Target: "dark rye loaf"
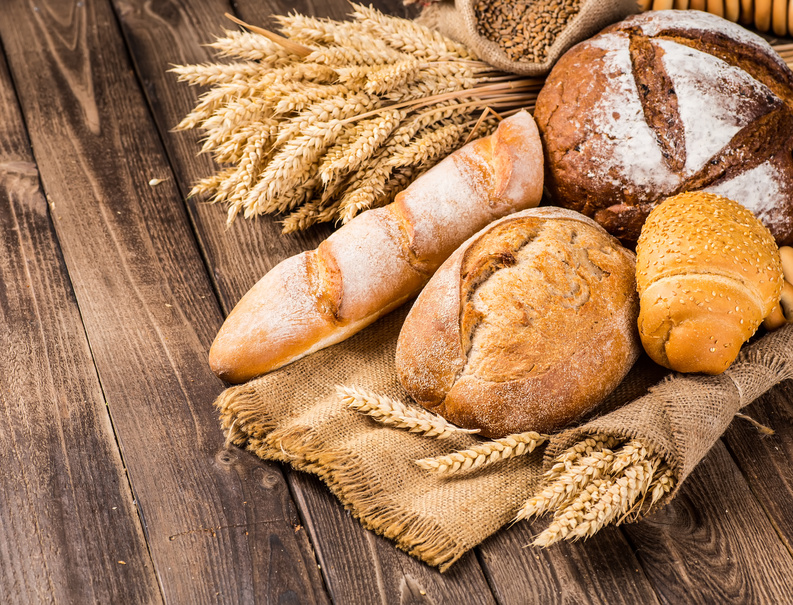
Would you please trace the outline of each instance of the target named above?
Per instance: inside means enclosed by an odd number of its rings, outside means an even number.
[[[548,207],[520,212],[495,222],[467,241],[442,265],[419,296],[404,323],[397,343],[396,370],[404,387],[420,404],[462,427],[480,430],[483,436],[496,437],[529,430],[544,432],[559,429],[592,409],[621,382],[641,350],[637,331],[638,297],[635,286],[635,256],[589,218],[567,209]]]
[[[681,192],[703,190],[740,202],[764,222],[780,245],[793,242],[793,73],[765,40],[727,20],[699,11],[656,11],[630,17],[571,49],[557,62],[537,100],[535,116],[543,138],[546,157],[546,185],[555,203],[594,217],[596,221],[625,242],[635,242],[647,215],[663,199]]]

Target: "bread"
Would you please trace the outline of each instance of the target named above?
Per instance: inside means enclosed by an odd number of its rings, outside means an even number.
[[[479,139],[458,150],[415,181],[388,206],[360,214],[321,243],[318,248],[287,259],[273,268],[239,301],[222,326],[210,350],[209,363],[216,375],[235,384],[265,373],[350,336],[415,295],[441,263],[467,238],[496,218],[538,204],[542,195],[543,173],[541,142],[531,115],[523,111],[503,121],[491,136]]]
[[[544,207],[516,213],[489,226],[463,244],[436,273],[416,300],[401,330],[396,351],[396,371],[403,386],[417,402],[463,428],[480,429],[483,436],[494,437],[530,430],[545,432],[558,429],[594,408],[625,376],[641,350],[636,327],[638,300],[635,288],[634,255],[591,220],[578,213],[560,208]]]
[[[716,195],[697,192],[678,195],[663,202],[649,215],[637,244],[637,286],[640,297],[639,331],[644,348],[652,359],[663,366],[681,372],[721,373],[733,362],[743,343],[751,337],[765,317],[769,315],[779,300],[783,282],[783,276],[778,250],[768,230],[747,210],[738,203]]]
[[[659,201],[681,192],[701,190],[722,195],[745,205],[769,228],[780,246],[793,242],[793,73],[765,40],[738,25],[710,14],[688,10],[649,12],[633,16],[569,50],[555,65],[537,99],[535,115],[546,150],[546,184],[555,204],[584,212],[626,243],[635,243],[647,215]]]

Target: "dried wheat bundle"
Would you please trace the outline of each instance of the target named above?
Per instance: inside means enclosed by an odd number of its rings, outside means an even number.
[[[634,520],[650,511],[653,506],[675,486],[675,474],[662,458],[639,441],[620,442],[608,436],[595,436],[577,444],[557,458],[554,465],[544,474],[544,485],[537,494],[528,500],[517,514],[516,521],[550,512],[554,514],[551,523],[533,542],[534,546],[547,547],[563,539],[572,541],[592,536],[604,526]]]
[[[410,20],[385,15],[370,7],[354,4],[350,22],[315,18],[296,14],[276,17],[282,35],[244,24],[249,31],[229,32],[210,45],[220,58],[229,58],[231,62],[175,66],[172,70],[187,84],[209,87],[176,130],[199,129],[205,131],[202,153],[211,153],[221,168],[216,174],[200,180],[190,192],[227,205],[229,223],[238,215],[282,214],[285,233],[305,228],[317,222],[348,221],[365,209],[385,205],[413,179],[473,137],[490,134],[501,118],[533,104],[542,82],[500,72],[475,57],[468,49]]]

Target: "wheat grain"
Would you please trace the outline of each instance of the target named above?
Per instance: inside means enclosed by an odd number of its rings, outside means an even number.
[[[331,97],[312,104],[284,124],[279,132],[276,145],[282,144],[303,131],[316,122],[325,122],[335,119],[341,120],[361,113],[376,106],[379,102],[376,98],[362,92],[358,92],[349,96]]]
[[[592,508],[593,503],[599,501],[600,491],[608,482],[599,480],[587,486],[587,487],[570,506],[554,517],[550,525],[533,541],[532,546],[547,547],[570,535],[582,521],[583,517],[582,510],[587,511]]]
[[[296,183],[293,187],[273,199],[268,201],[266,209],[256,205],[257,200],[250,198],[246,198],[244,202],[246,218],[258,214],[265,212],[270,213],[282,213],[291,210],[310,199],[313,198],[319,188],[320,182],[318,175],[313,175],[300,182]]]
[[[632,440],[625,444],[617,451],[617,455],[611,469],[612,474],[616,474],[622,471],[623,469],[635,464],[647,458],[648,450],[640,441]]]
[[[264,94],[283,83],[294,83],[305,80],[321,83],[326,83],[336,77],[335,72],[327,66],[312,64],[296,64],[273,70],[252,79],[234,80],[215,87],[200,97],[198,105],[177,125],[176,130],[185,130],[194,128],[209,118],[226,104],[247,101],[250,106],[255,107],[259,105],[260,100],[250,98]],[[245,113],[240,118],[225,109],[220,117],[214,116],[216,120],[230,119],[245,119]],[[210,122],[209,128],[213,128],[213,122]]]
[[[220,57],[234,57],[252,61],[258,61],[267,67],[282,62],[295,62],[299,57],[288,52],[280,45],[258,34],[241,31],[225,31],[225,37],[218,37],[214,42],[206,45],[216,50],[216,54]]]
[[[612,450],[619,443],[619,439],[609,435],[603,434],[595,434],[587,437],[583,440],[575,444],[559,456],[551,467],[543,476],[544,482],[552,482],[558,480],[563,473],[567,471],[583,457],[590,454],[595,451],[604,450]]]
[[[651,506],[655,505],[662,497],[670,492],[674,487],[675,483],[675,479],[673,471],[666,463],[662,463],[659,468],[659,472],[654,479],[650,487],[651,497],[650,507]]]
[[[353,17],[360,22],[364,23],[369,31],[377,38],[383,40],[394,48],[403,52],[409,53],[422,60],[440,61],[451,58],[476,60],[477,58],[468,48],[445,37],[435,31],[410,20],[396,18],[385,15],[373,8],[361,4],[353,3]]]
[[[232,175],[235,170],[234,168],[228,168],[226,169],[204,178],[197,181],[188,194],[188,197],[213,193],[225,179]]]
[[[335,181],[341,176],[355,170],[368,158],[372,157],[381,147],[404,118],[405,112],[401,110],[384,111],[381,116],[360,122],[348,130],[346,134],[327,153],[317,170],[326,185]]]
[[[178,75],[178,81],[187,83],[191,85],[209,86],[229,83],[236,80],[246,80],[262,74],[262,66],[258,63],[249,61],[224,64],[210,63],[187,65],[174,65],[169,71]]]
[[[222,164],[227,163],[239,163],[243,158],[248,141],[255,137],[266,137],[271,144],[279,128],[277,121],[272,119],[266,119],[243,124],[226,130],[219,129],[211,132],[204,144],[204,149],[211,149],[215,161]]]
[[[516,520],[554,510],[554,520],[532,543],[537,546],[548,546],[562,539],[573,540],[590,537],[609,524],[620,524],[627,520],[634,520],[647,511],[674,486],[674,474],[667,464],[640,441],[634,440],[625,443],[617,450],[613,449],[618,443],[617,439],[600,436],[596,439],[589,438],[578,443],[557,458],[554,471],[544,476],[553,476],[553,481],[523,506],[516,516]],[[650,503],[645,502],[649,493]]]
[[[399,193],[407,188],[408,185],[419,177],[431,167],[427,166],[412,166],[410,167],[403,167],[393,171],[385,185],[381,197],[376,200],[373,207],[381,207],[392,202]]]
[[[386,183],[395,166],[389,162],[382,162],[376,161],[361,167],[351,180],[349,186],[340,201],[339,214],[342,222],[347,223],[360,212],[371,207],[377,198],[384,193]]]
[[[413,433],[420,433],[427,437],[434,437],[440,439],[446,438],[454,434],[478,432],[473,430],[463,429],[452,424],[440,417],[427,411],[414,409],[397,400],[375,393],[359,387],[351,387],[337,386],[336,391],[342,402],[349,407],[361,413],[369,415],[382,424],[396,428],[401,428]]]
[[[547,436],[531,431],[512,435],[475,445],[465,450],[455,452],[448,455],[417,460],[416,464],[422,468],[441,474],[450,474],[465,470],[477,468],[533,452],[536,448],[547,440]]]
[[[327,222],[332,221],[336,217],[340,202],[340,199],[328,204],[325,200],[315,199],[305,204],[295,211],[282,221],[282,232],[286,234],[305,229],[317,223]]]
[[[541,514],[552,510],[564,508],[574,500],[576,496],[590,484],[603,477],[607,474],[614,459],[614,454],[610,449],[594,450],[588,455],[579,459],[579,462],[563,472],[554,482],[548,485],[538,494],[529,499],[520,510],[518,514],[518,520]]]
[[[339,120],[331,120],[327,122],[314,123],[305,129],[305,133],[290,140],[283,144],[264,169],[258,183],[246,194],[245,204],[246,208],[255,208],[257,212],[267,212],[282,211],[292,206],[284,207],[283,203],[275,201],[279,196],[283,196],[310,178],[314,172],[313,167],[320,156],[334,141],[343,128]]]
[[[337,98],[342,99],[360,90],[360,86],[356,87],[353,83],[349,83],[325,85],[299,83],[288,95],[282,95],[282,98],[275,104],[273,113],[277,116],[306,110],[311,105],[330,98]]]
[[[287,16],[276,17],[282,33],[294,41],[314,46],[342,46],[365,52],[369,52],[373,49],[380,51],[391,51],[387,44],[373,35],[368,30],[364,24],[354,21],[346,21],[342,22],[329,19],[319,19],[294,13]]]
[[[449,123],[441,123],[440,127],[434,128],[408,145],[399,148],[393,159],[394,167],[417,165],[423,164],[446,155],[455,148],[466,132],[467,125],[453,122]]]
[[[306,61],[328,66],[361,65],[384,65],[407,59],[410,57],[391,48],[363,50],[342,46],[319,47],[306,57]]]
[[[366,82],[363,89],[370,94],[384,95],[405,87],[409,83],[416,79],[421,70],[422,64],[414,59],[405,59],[369,72],[366,77]]]

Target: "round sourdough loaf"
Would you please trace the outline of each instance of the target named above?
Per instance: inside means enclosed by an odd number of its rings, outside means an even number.
[[[750,210],[769,228],[779,245],[793,242],[793,73],[764,39],[725,19],[701,11],[669,11],[649,12],[630,17],[571,49],[557,62],[537,100],[535,114],[546,152],[546,184],[556,204],[584,212],[625,242],[635,242],[645,218],[658,201],[681,192],[703,190],[737,200]]]
[[[495,222],[468,240],[442,265],[419,296],[405,322],[397,343],[396,369],[404,388],[422,405],[464,428],[479,429],[484,436],[495,437],[530,430],[545,432],[560,428],[591,410],[621,382],[640,352],[636,321],[638,313],[634,255],[588,217],[562,208],[539,208],[521,212]]]

